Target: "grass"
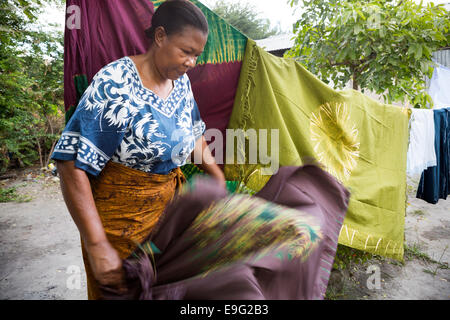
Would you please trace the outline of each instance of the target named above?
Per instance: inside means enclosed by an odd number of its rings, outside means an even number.
[[[385,259],[383,257],[349,247],[339,244],[338,245],[335,258],[333,268],[335,269],[342,270],[349,269],[353,265],[363,265],[367,262],[374,259],[381,260]]]
[[[412,215],[421,216],[425,215],[425,212],[422,210],[419,209],[415,210],[409,213]]]
[[[440,269],[449,269],[449,267],[447,263],[442,263],[441,261],[444,254],[448,248],[448,244],[443,251],[439,260],[437,261],[433,259],[427,254],[423,252],[421,246],[417,243],[415,243],[410,246],[406,244],[405,245],[405,257],[407,257],[410,261],[413,257],[414,258],[420,259],[426,262],[437,265],[434,269],[430,268],[427,269],[423,269],[423,272],[428,273],[434,276],[437,274],[437,270]]]
[[[346,297],[347,294],[345,288],[345,282],[344,285],[343,284],[342,289],[337,289],[330,285],[328,285],[325,295],[324,299],[327,300],[338,300],[341,298]]]
[[[422,251],[422,248],[419,243],[415,242],[411,246],[405,243],[404,248],[404,253],[405,257],[409,260],[411,260],[414,258],[420,259],[426,262],[435,262],[429,256],[429,255]]]
[[[339,244],[338,245],[333,266],[333,270],[340,270],[342,272],[342,283],[337,283],[334,285],[329,282],[325,296],[325,300],[339,300],[347,298],[355,298],[359,294],[354,292],[355,290],[355,284],[350,282],[353,273],[358,273],[359,269],[368,263],[374,262],[372,260],[383,261],[386,259],[383,257],[359,250]],[[352,296],[356,294],[356,296]]]
[[[14,186],[12,187],[4,188],[0,188],[0,202],[28,202],[32,200],[31,196],[21,195],[17,193],[17,187],[19,186]]]
[[[434,270],[428,269],[424,269],[423,271],[430,274],[434,276],[436,276],[438,268],[439,269],[449,269],[449,267],[447,263],[442,263],[441,261],[443,256],[445,252],[448,248],[448,244],[443,251],[441,255],[441,256],[438,261],[434,261],[437,265],[435,269]]]

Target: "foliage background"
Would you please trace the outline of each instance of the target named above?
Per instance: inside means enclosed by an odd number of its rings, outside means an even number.
[[[5,172],[10,166],[27,166],[39,161],[41,166],[46,166],[52,148],[57,140],[62,129],[64,121],[63,94],[63,35],[61,31],[54,31],[48,28],[44,31],[42,27],[36,23],[39,15],[45,5],[63,5],[64,1],[49,0],[45,1],[35,0],[5,0],[0,2],[0,155],[0,172]]]
[[[340,90],[351,80],[355,89],[367,90],[383,96],[386,103],[407,101],[415,107],[425,107],[433,103],[426,92],[425,77],[431,78],[433,69],[432,53],[442,47],[450,46],[450,14],[443,6],[429,3],[426,6],[411,0],[305,0],[290,0],[291,6],[303,8],[302,15],[295,25],[294,30],[296,36],[295,45],[286,56],[297,58],[310,71],[327,83],[331,83]]]
[[[225,1],[217,1],[212,9],[214,12],[220,16],[230,24],[239,30],[248,37],[254,40],[263,39],[280,33],[280,30],[276,27],[271,27],[270,21],[267,19],[262,19],[258,18],[259,14],[255,6],[251,5],[248,3],[233,3]]]

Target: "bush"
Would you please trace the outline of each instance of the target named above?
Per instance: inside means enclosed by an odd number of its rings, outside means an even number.
[[[0,3],[0,29],[8,31],[0,33],[0,173],[4,172],[11,167],[22,167],[31,165],[39,160],[42,167],[47,164],[51,151],[58,138],[64,124],[63,95],[63,33],[38,30],[31,25],[36,21],[40,3],[30,0],[25,0],[18,2],[8,0]]]

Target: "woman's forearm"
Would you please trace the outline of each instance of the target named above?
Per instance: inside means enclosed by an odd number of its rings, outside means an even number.
[[[90,265],[95,278],[101,284],[107,286],[116,287],[120,290],[125,290],[124,274],[122,267],[122,261],[116,249],[109,243],[95,204],[89,180],[87,174],[83,170],[76,168],[73,161],[57,161],[58,172],[60,175],[61,187],[64,198],[69,211],[80,232],[83,244],[87,252]]]
[[[195,163],[203,170],[208,174],[213,177],[224,182],[225,178],[223,172],[220,168],[216,163],[214,158],[208,146],[204,136],[203,136],[197,140],[193,154],[194,160],[199,158],[199,154],[201,153],[201,163]]]
[[[60,178],[62,193],[68,209],[74,221],[77,226],[83,240],[85,246],[94,246],[107,240],[105,232],[100,218],[95,205],[89,180],[86,172],[75,167],[74,161],[57,161],[57,167]]]

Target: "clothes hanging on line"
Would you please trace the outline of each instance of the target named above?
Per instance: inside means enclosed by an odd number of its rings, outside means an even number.
[[[339,238],[339,244],[400,260],[403,260],[404,226],[406,206],[406,164],[409,132],[408,123],[411,109],[383,104],[354,90],[337,91],[325,84],[294,60],[279,58],[258,47],[255,42],[249,38],[232,115],[228,125],[228,129],[254,130],[259,141],[268,141],[264,132],[269,132],[271,141],[267,143],[267,154],[278,154],[279,166],[300,164],[309,159],[316,159],[334,176],[352,192],[348,211]],[[225,164],[225,175],[228,180],[244,180],[250,189],[257,191],[264,186],[268,178],[269,165],[260,162],[256,164],[247,163],[238,165]],[[249,147],[234,150],[234,159],[241,155],[245,160],[251,157]]]
[[[416,175],[420,174],[429,167],[436,166],[435,138],[434,111],[430,109],[412,109],[412,113],[410,121],[410,134],[409,145],[407,153],[407,173],[411,175]]]
[[[450,181],[450,129],[450,108],[433,109],[435,128],[435,146],[437,165],[427,169],[422,173],[416,197],[424,200],[430,203],[436,204],[439,199],[446,199],[450,191],[449,181]]]

